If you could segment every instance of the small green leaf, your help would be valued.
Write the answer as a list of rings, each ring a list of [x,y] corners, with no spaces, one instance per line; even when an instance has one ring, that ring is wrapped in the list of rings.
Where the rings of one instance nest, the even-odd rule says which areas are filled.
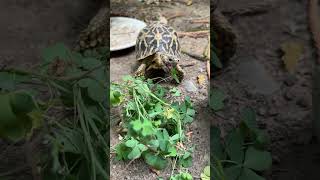
[[[177,74],[179,73],[177,72],[176,68],[172,68],[171,73],[172,78],[178,83],[180,83],[179,79]]]
[[[135,147],[138,143],[138,141],[132,138],[131,139],[126,141],[125,144],[127,147],[131,147],[131,148]]]
[[[214,111],[218,111],[224,108],[224,102],[225,98],[226,98],[224,93],[223,92],[223,91],[216,89],[212,89],[210,92],[210,98],[209,105]]]
[[[147,164],[148,164],[154,168],[158,170],[162,170],[166,168],[168,163],[169,162],[165,159],[155,155],[153,153],[149,152],[148,152],[144,154],[144,158]]]
[[[258,131],[257,133],[257,137],[256,138],[255,143],[257,146],[258,147],[263,148],[267,146],[270,142],[270,140],[266,132],[262,131]]]
[[[103,86],[98,82],[94,80],[90,80],[92,81],[89,81],[88,92],[89,97],[93,100],[97,102],[104,102],[102,101],[106,100],[106,94],[107,92]]]
[[[142,122],[139,120],[134,120],[136,121],[131,121],[130,123],[132,127],[132,128],[135,132],[139,132],[142,128]]]
[[[244,141],[243,137],[242,137],[239,129],[234,129],[229,135],[228,133],[227,140],[227,149],[228,155],[229,155],[231,160],[240,163],[238,164],[242,164],[243,160],[244,160],[244,156],[243,145]]]
[[[258,126],[256,120],[256,114],[254,110],[252,108],[248,107],[246,108],[244,108],[241,113],[241,119],[245,124],[251,131],[255,131],[258,130]]]
[[[255,170],[260,171],[266,170],[271,167],[272,163],[272,158],[270,152],[265,151],[261,151],[256,149],[252,147],[249,147],[246,152],[246,158],[245,156],[244,166],[251,168]]]
[[[173,96],[177,97],[181,96],[181,92],[176,88],[175,87],[170,90],[170,92],[171,92]]]
[[[143,123],[142,130],[141,132],[142,136],[146,137],[147,136],[152,135],[155,131],[151,122],[147,120],[144,120]]]
[[[142,153],[143,152],[146,151],[148,148],[143,144],[138,144],[138,147]]]
[[[188,158],[184,159],[180,159],[179,163],[185,168],[191,167],[192,165],[192,158],[190,155]]]
[[[177,156],[177,151],[175,147],[171,146],[168,148],[168,152],[169,154],[165,156],[167,157],[173,157]]]
[[[22,91],[18,92],[17,92],[10,94],[10,103],[14,112],[17,114],[26,114],[30,112],[35,108],[35,104],[32,97],[26,92]]]
[[[157,149],[159,146],[159,141],[157,140],[151,140],[149,143],[149,144],[152,148]]]
[[[111,105],[115,106],[116,105],[120,104],[122,102],[122,98],[123,98],[120,92],[118,91],[110,91],[110,99]]]
[[[137,146],[135,147],[134,147],[130,153],[128,155],[128,159],[132,159],[130,160],[135,159],[136,159],[140,157],[141,156],[141,152],[138,146]]]

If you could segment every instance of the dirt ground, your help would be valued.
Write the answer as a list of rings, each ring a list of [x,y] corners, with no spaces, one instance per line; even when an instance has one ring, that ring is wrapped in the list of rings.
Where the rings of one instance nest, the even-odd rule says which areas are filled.
[[[193,165],[189,169],[194,177],[200,177],[200,174],[204,167],[209,164],[209,122],[207,117],[210,115],[207,107],[208,91],[208,79],[206,78],[204,84],[200,85],[197,80],[197,75],[202,75],[207,78],[206,64],[206,62],[193,59],[188,56],[184,55],[181,61],[182,65],[186,64],[195,63],[195,65],[185,68],[186,76],[181,84],[177,86],[184,96],[189,95],[195,106],[195,110],[198,112],[193,123],[189,128],[194,134],[191,142],[196,145],[194,154],[193,155]],[[172,26],[178,31],[187,31],[193,29],[208,28],[200,24],[191,25],[188,21],[193,18],[209,17],[210,14],[209,1],[194,1],[193,6],[187,6],[183,3],[167,3],[165,7],[160,7],[153,6],[141,7],[141,3],[137,3],[137,1],[128,1],[127,7],[126,11],[130,11],[138,17],[143,18],[146,13],[146,20],[150,19],[159,12],[164,16],[168,16],[176,12],[185,12],[186,14],[181,17],[174,18],[167,23]],[[113,180],[127,179],[134,180],[157,180],[157,175],[151,172],[147,165],[142,160],[135,161],[127,168],[127,162],[120,162],[115,160],[113,155],[110,164],[111,178]],[[118,81],[125,75],[131,74],[131,76],[137,67],[137,63],[135,59],[135,53],[134,48],[124,51],[113,53],[110,60],[110,69],[111,81]],[[193,38],[185,37],[180,39],[182,49],[187,50],[197,55],[201,56],[208,42],[208,38]],[[114,126],[111,131],[111,147],[119,142],[117,133],[113,131],[116,126]],[[170,177],[171,169],[171,165],[169,165],[167,169],[161,172],[159,176],[166,178]],[[142,10],[137,10],[141,8],[145,8]]]

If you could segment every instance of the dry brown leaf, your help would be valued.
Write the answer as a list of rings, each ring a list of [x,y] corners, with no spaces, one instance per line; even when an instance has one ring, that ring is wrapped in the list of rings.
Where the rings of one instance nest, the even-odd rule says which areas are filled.
[[[288,72],[293,73],[295,70],[299,60],[303,52],[303,47],[300,43],[294,42],[286,42],[281,45],[281,49],[284,53],[283,57],[282,55],[282,59],[284,62],[285,66],[288,71]]]
[[[197,79],[199,84],[202,85],[204,85],[206,78],[206,76],[202,74],[200,75],[198,75]]]

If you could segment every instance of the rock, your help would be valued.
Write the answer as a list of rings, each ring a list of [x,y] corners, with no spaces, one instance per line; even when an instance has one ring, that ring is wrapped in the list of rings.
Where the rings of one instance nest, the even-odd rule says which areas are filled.
[[[186,80],[183,84],[183,85],[187,92],[196,92],[198,89],[193,82],[194,81],[188,80]]]

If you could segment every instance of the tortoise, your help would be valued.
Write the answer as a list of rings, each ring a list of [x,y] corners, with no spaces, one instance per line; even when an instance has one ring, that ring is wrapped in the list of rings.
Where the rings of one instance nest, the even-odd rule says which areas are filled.
[[[179,80],[181,82],[183,78],[185,73],[181,67],[178,63],[181,58],[181,50],[178,36],[176,31],[170,26],[166,24],[159,22],[154,22],[141,30],[137,38],[136,45],[136,59],[141,63],[135,73],[136,76],[150,76],[156,72],[163,72],[162,75],[169,74],[174,68],[176,71],[176,73]]]

